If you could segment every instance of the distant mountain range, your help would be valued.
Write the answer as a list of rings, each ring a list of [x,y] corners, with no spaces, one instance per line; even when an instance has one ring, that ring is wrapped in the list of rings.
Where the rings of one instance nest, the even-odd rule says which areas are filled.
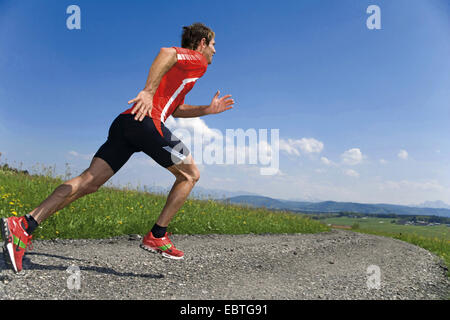
[[[411,205],[415,207],[430,208],[439,208],[450,209],[450,205],[447,204],[442,201],[438,200],[436,201],[425,201],[424,203],[416,205]]]
[[[306,202],[275,199],[269,197],[248,195],[228,197],[226,201],[230,203],[239,204],[245,204],[257,207],[265,207],[269,209],[274,209],[287,210],[308,213],[321,213],[344,212],[351,212],[369,214],[387,214],[410,215],[431,215],[445,217],[450,217],[450,209],[446,208],[415,207],[389,204],[365,204],[349,202],[321,201],[323,202]]]
[[[208,189],[196,185],[189,196],[199,199],[213,199],[238,204],[245,204],[257,207],[265,207],[271,209],[278,209],[309,213],[344,212],[342,211],[370,214],[391,214],[393,213],[401,215],[431,215],[445,217],[450,217],[450,206],[442,201],[427,201],[421,204],[407,206],[387,204],[365,204],[349,202],[322,201],[318,200],[308,201],[287,200],[275,199],[244,191],[229,191],[217,189]],[[144,191],[148,191],[154,193],[161,193],[166,194],[170,191],[170,187],[150,186],[146,186]]]
[[[224,200],[231,197],[244,195],[257,196],[257,194],[249,192],[243,191],[229,191],[217,189],[210,189],[204,188],[200,186],[195,186],[195,187],[190,194],[190,196],[199,199],[207,199]],[[166,194],[170,191],[171,187],[151,186],[145,186],[145,189],[141,188],[141,191],[146,191],[154,193],[159,193]]]

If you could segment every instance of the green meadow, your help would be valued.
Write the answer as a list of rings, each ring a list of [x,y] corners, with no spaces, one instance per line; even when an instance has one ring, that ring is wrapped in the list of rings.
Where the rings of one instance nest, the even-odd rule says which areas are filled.
[[[398,219],[386,218],[372,218],[368,217],[364,218],[359,218],[339,217],[337,218],[330,218],[319,220],[327,224],[353,226],[358,224],[358,229],[363,230],[367,230],[399,234],[407,234],[421,236],[429,238],[437,238],[446,240],[450,240],[450,228],[443,224],[434,226],[399,225],[391,222]]]
[[[124,188],[101,187],[98,192],[86,196],[77,200],[42,223],[33,234],[33,239],[76,238],[104,238],[128,234],[146,234],[154,224],[166,201],[166,195],[153,194]],[[287,233],[314,233],[331,230],[327,226],[304,215],[287,212],[276,212],[265,209],[257,209],[234,205],[230,205],[211,200],[204,200],[188,199],[169,225],[168,231],[173,233],[186,234],[202,234]],[[54,178],[50,174],[40,175],[30,175],[14,172],[10,170],[0,169],[0,217],[25,215],[39,205],[63,181],[60,177]]]

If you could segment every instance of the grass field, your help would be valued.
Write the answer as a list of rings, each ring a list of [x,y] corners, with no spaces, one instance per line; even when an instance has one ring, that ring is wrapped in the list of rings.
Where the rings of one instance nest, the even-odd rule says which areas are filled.
[[[398,234],[413,234],[429,238],[436,238],[450,240],[450,228],[445,225],[429,226],[398,225],[390,222],[396,219],[388,218],[356,218],[340,217],[338,218],[329,218],[321,220],[325,223],[335,225],[344,225],[351,226],[355,224],[359,224],[359,229],[377,231]]]
[[[33,234],[34,239],[75,238],[103,238],[126,234],[145,234],[149,231],[156,220],[166,201],[166,195],[153,194],[132,190],[103,187],[99,191],[77,200],[42,223]],[[264,209],[252,209],[240,206],[228,205],[210,200],[201,200],[188,199],[168,227],[169,232],[184,234],[208,234],[212,233],[225,234],[264,233],[313,233],[331,230],[327,226],[312,219],[305,215],[300,215],[287,212],[275,212]],[[24,215],[39,205],[63,180],[54,178],[49,175],[35,175],[31,176],[6,170],[0,170],[0,217]]]

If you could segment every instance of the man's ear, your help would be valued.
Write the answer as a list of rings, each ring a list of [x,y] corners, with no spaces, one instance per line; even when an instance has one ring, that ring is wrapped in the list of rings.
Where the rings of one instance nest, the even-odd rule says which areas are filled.
[[[202,38],[199,43],[198,42],[197,49],[195,50],[200,50],[198,49],[202,50],[206,48],[207,46],[206,42],[206,38]]]
[[[207,46],[206,42],[206,38],[202,38],[200,43],[202,48],[206,48]]]

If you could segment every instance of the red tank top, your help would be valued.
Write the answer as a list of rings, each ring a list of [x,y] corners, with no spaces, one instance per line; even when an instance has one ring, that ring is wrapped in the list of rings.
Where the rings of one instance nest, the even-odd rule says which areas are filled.
[[[184,103],[185,96],[193,87],[196,81],[206,72],[208,64],[206,58],[199,52],[184,48],[174,47],[177,53],[177,62],[162,78],[153,98],[153,107],[151,113],[151,117],[161,135],[163,135],[161,129],[161,122],[164,123],[167,118],[173,113],[178,106]],[[122,113],[123,114],[130,114],[134,105]]]

